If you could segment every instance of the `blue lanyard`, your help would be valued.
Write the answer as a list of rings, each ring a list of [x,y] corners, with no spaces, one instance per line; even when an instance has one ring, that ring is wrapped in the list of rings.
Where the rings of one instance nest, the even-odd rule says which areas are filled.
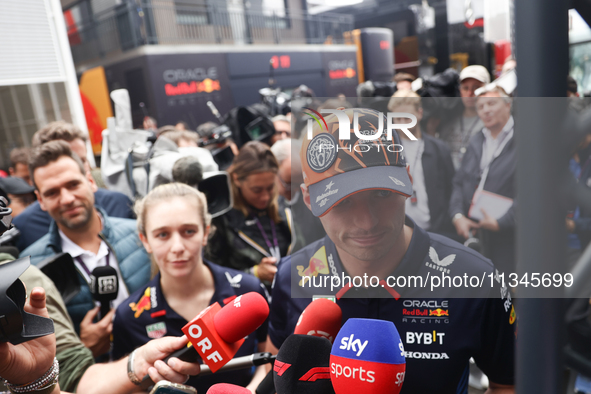
[[[90,278],[91,274],[92,275],[88,268],[83,261],[80,256],[79,256],[75,258],[76,260],[81,266]],[[106,256],[106,265],[109,266],[110,250],[108,250],[108,254]]]
[[[257,225],[269,249],[270,254],[278,260],[281,258],[280,251],[277,238],[276,233],[275,225],[272,219],[270,217],[270,224],[272,233],[273,241],[272,245],[262,225],[256,216],[253,216],[253,219]]]

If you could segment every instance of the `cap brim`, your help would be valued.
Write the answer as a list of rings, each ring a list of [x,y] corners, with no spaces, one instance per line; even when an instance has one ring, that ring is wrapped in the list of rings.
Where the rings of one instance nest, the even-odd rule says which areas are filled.
[[[357,192],[368,190],[390,190],[408,197],[412,195],[412,185],[405,167],[393,166],[374,166],[343,173],[325,179],[309,186],[310,200],[313,215],[319,217],[327,213],[332,207],[345,198]]]
[[[6,192],[10,194],[17,195],[29,194],[34,192],[34,187],[30,185],[25,181],[21,179],[15,179],[14,177],[5,178],[0,181],[0,187]]]

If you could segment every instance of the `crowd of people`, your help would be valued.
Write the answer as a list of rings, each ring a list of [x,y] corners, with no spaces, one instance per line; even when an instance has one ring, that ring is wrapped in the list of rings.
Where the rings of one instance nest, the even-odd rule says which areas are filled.
[[[327,160],[318,160],[311,141],[329,134],[343,149],[356,143],[340,141],[338,117],[326,115],[327,128],[314,124],[312,138],[298,129],[290,116],[278,115],[271,120],[277,132],[265,141],[250,141],[239,147],[231,140],[222,142],[236,154],[228,170],[233,204],[227,213],[211,218],[206,196],[192,184],[174,182],[174,162],[188,156],[196,157],[203,173],[220,170],[210,150],[197,145],[216,125],[209,122],[191,133],[183,123],[158,129],[149,192],[141,198],[101,187],[100,173],[91,169],[87,159],[87,138],[75,125],[55,121],[34,134],[31,149],[17,148],[11,154],[10,177],[0,179],[0,188],[13,210],[13,223],[20,233],[12,246],[0,246],[1,262],[30,255],[32,265],[21,278],[29,293],[28,311],[53,318],[56,334],[17,345],[0,344],[0,374],[10,388],[35,384],[47,392],[124,393],[139,391],[137,383],[148,374],[154,382],[164,379],[190,385],[204,393],[216,382],[234,383],[254,391],[267,372],[263,367],[198,376],[199,366],[173,358],[164,364],[164,357],[188,343],[180,329],[212,303],[223,305],[248,292],[258,292],[270,302],[270,319],[247,337],[236,357],[266,350],[275,353],[293,331],[302,311],[317,295],[312,287],[293,298],[293,278],[307,266],[316,277],[346,274],[353,276],[424,275],[432,268],[425,261],[441,266],[444,256],[452,256],[455,272],[511,272],[515,269],[516,151],[512,98],[491,80],[486,68],[475,65],[464,68],[457,79],[462,109],[438,123],[437,127],[426,127],[423,100],[412,88],[413,75],[397,75],[397,90],[387,103],[388,112],[413,115],[418,122],[409,131],[391,136],[402,152],[360,152],[336,148]],[[514,376],[515,312],[509,292],[496,288],[473,299],[452,297],[434,300],[389,285],[372,295],[362,288],[342,287],[330,294],[343,310],[343,322],[352,316],[394,321],[403,340],[407,356],[405,392],[467,392],[469,361],[472,357],[489,378],[489,393],[513,392]],[[91,292],[91,276],[95,267],[110,266],[117,272],[118,293],[109,313],[102,316]],[[581,252],[590,239],[591,217],[585,207],[574,206],[566,220],[570,249]],[[373,109],[355,109],[345,100],[335,99],[321,107],[340,109],[364,131],[385,123],[384,115]],[[62,252],[72,256],[72,264],[61,266],[60,276],[75,278],[76,293],[65,296],[52,279],[38,268]],[[591,188],[589,138],[578,144],[570,165],[573,177]],[[447,315],[441,319],[414,319],[404,300],[412,300],[413,307],[429,301]],[[409,333],[441,331],[440,342],[408,341]],[[60,368],[53,380],[40,379],[55,368],[54,355]],[[144,128],[156,130],[156,120],[149,118]],[[350,138],[363,145],[353,129]],[[408,123],[405,118],[394,118],[396,124]]]

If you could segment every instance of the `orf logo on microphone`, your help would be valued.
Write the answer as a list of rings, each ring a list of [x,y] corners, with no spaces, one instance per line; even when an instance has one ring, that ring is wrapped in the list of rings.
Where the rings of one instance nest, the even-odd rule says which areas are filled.
[[[110,276],[98,277],[98,293],[101,294],[111,294],[116,292],[117,290],[117,278],[114,274]]]

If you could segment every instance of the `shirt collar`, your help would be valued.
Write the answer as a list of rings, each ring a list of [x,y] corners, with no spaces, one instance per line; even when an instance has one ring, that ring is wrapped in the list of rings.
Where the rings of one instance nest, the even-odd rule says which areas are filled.
[[[514,120],[512,116],[510,116],[509,120],[508,120],[496,139],[498,141],[502,141],[506,136],[514,127]],[[483,129],[483,133],[485,137],[485,141],[488,141],[492,139],[492,133],[488,128],[484,127]]]
[[[95,257],[99,259],[104,257],[109,254],[109,249],[104,241],[101,238],[101,243],[98,251],[96,255],[89,251],[82,248],[71,240],[67,236],[62,230],[58,228],[58,232],[61,240],[62,252],[68,253],[74,258],[82,256]]]
[[[233,289],[226,279],[225,274],[226,270],[219,266],[204,259],[203,262],[210,270],[214,279],[214,293],[209,304],[210,305],[216,302],[220,303],[220,306],[224,307],[224,300],[236,295]],[[159,271],[158,274],[149,282],[147,287],[151,287],[156,289],[156,296],[157,306],[151,312],[152,319],[164,315],[168,318],[176,318],[186,320],[172,309],[168,304],[163,295],[160,279],[162,274]],[[165,313],[160,312],[164,309]]]

